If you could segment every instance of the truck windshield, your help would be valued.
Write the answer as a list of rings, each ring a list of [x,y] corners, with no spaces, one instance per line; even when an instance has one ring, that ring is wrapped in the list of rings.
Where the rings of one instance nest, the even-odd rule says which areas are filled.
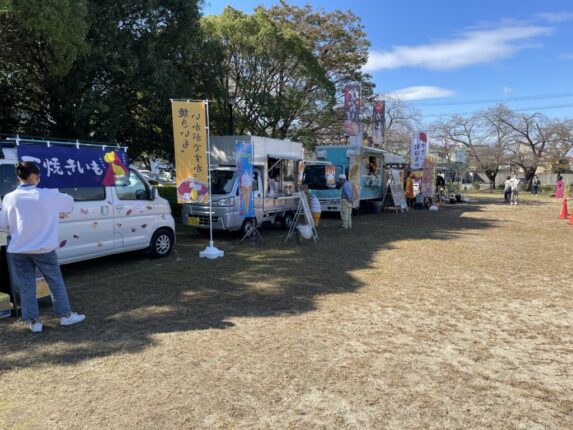
[[[343,173],[342,166],[338,165],[334,166],[335,170],[334,177],[335,185],[330,187],[327,183],[326,174],[326,165],[322,164],[316,165],[309,165],[305,167],[303,184],[307,185],[309,189],[318,190],[330,189],[339,187],[337,180],[339,174]]]
[[[233,170],[213,170],[211,173],[211,190],[212,194],[228,194],[232,192],[234,183],[235,182],[236,172]]]
[[[15,190],[18,185],[18,181],[16,175],[16,170],[13,164],[0,164],[0,198],[4,198],[5,194]]]

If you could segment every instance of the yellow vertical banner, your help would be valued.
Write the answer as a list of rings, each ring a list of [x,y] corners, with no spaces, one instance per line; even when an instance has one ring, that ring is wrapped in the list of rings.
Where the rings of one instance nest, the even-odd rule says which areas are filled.
[[[172,111],[176,173],[176,183],[178,203],[208,202],[209,197],[208,176],[208,169],[206,107],[206,103],[202,101],[172,101]]]

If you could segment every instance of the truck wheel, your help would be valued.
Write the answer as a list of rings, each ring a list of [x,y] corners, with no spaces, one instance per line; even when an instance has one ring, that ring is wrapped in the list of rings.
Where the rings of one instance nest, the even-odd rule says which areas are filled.
[[[245,219],[241,227],[240,232],[241,236],[243,237],[248,234],[246,233],[251,233],[254,228],[254,223],[256,226],[256,220],[252,218],[248,218],[250,219]]]
[[[286,230],[290,229],[294,219],[294,216],[292,212],[286,212],[281,219],[281,227]]]
[[[165,229],[160,229],[154,233],[150,242],[149,253],[151,258],[158,258],[167,256],[171,251],[174,245],[175,238],[174,234],[171,230]]]

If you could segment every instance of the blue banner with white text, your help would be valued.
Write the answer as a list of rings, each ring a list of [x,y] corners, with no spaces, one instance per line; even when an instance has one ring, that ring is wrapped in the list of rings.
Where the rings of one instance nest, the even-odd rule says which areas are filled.
[[[17,148],[19,160],[35,162],[40,169],[41,178],[39,187],[48,188],[73,188],[111,186],[115,185],[116,181],[124,181],[129,179],[128,157],[124,150],[112,147],[72,146],[49,146],[45,144],[20,144]]]

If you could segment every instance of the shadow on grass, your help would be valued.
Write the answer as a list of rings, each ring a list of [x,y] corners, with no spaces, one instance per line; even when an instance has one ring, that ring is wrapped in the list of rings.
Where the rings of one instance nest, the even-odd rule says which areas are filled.
[[[338,220],[329,216],[320,226],[321,241],[315,246],[311,242],[297,247],[294,240],[284,244],[285,232],[273,227],[262,230],[264,242],[254,245],[250,243],[239,244],[236,236],[220,236],[215,243],[226,252],[223,259],[208,261],[199,258],[197,253],[207,245],[206,239],[185,228],[178,233],[178,243],[173,255],[161,260],[149,260],[137,252],[63,266],[73,307],[89,316],[85,322],[73,327],[56,327],[56,319],[50,318],[43,334],[32,334],[21,324],[0,323],[0,371],[46,364],[68,365],[88,359],[120,353],[137,353],[154,344],[153,334],[210,329],[226,329],[235,326],[228,319],[240,317],[270,317],[278,315],[294,315],[314,310],[317,297],[321,295],[353,292],[363,285],[351,275],[352,271],[373,267],[373,258],[378,251],[392,248],[392,243],[399,240],[454,239],[468,230],[492,228],[496,221],[463,216],[469,212],[480,211],[480,202],[450,206],[439,212],[421,210],[399,215],[387,212],[381,215],[363,214],[354,218],[354,228],[350,231],[340,229]],[[41,312],[46,316],[51,310],[51,306]]]

